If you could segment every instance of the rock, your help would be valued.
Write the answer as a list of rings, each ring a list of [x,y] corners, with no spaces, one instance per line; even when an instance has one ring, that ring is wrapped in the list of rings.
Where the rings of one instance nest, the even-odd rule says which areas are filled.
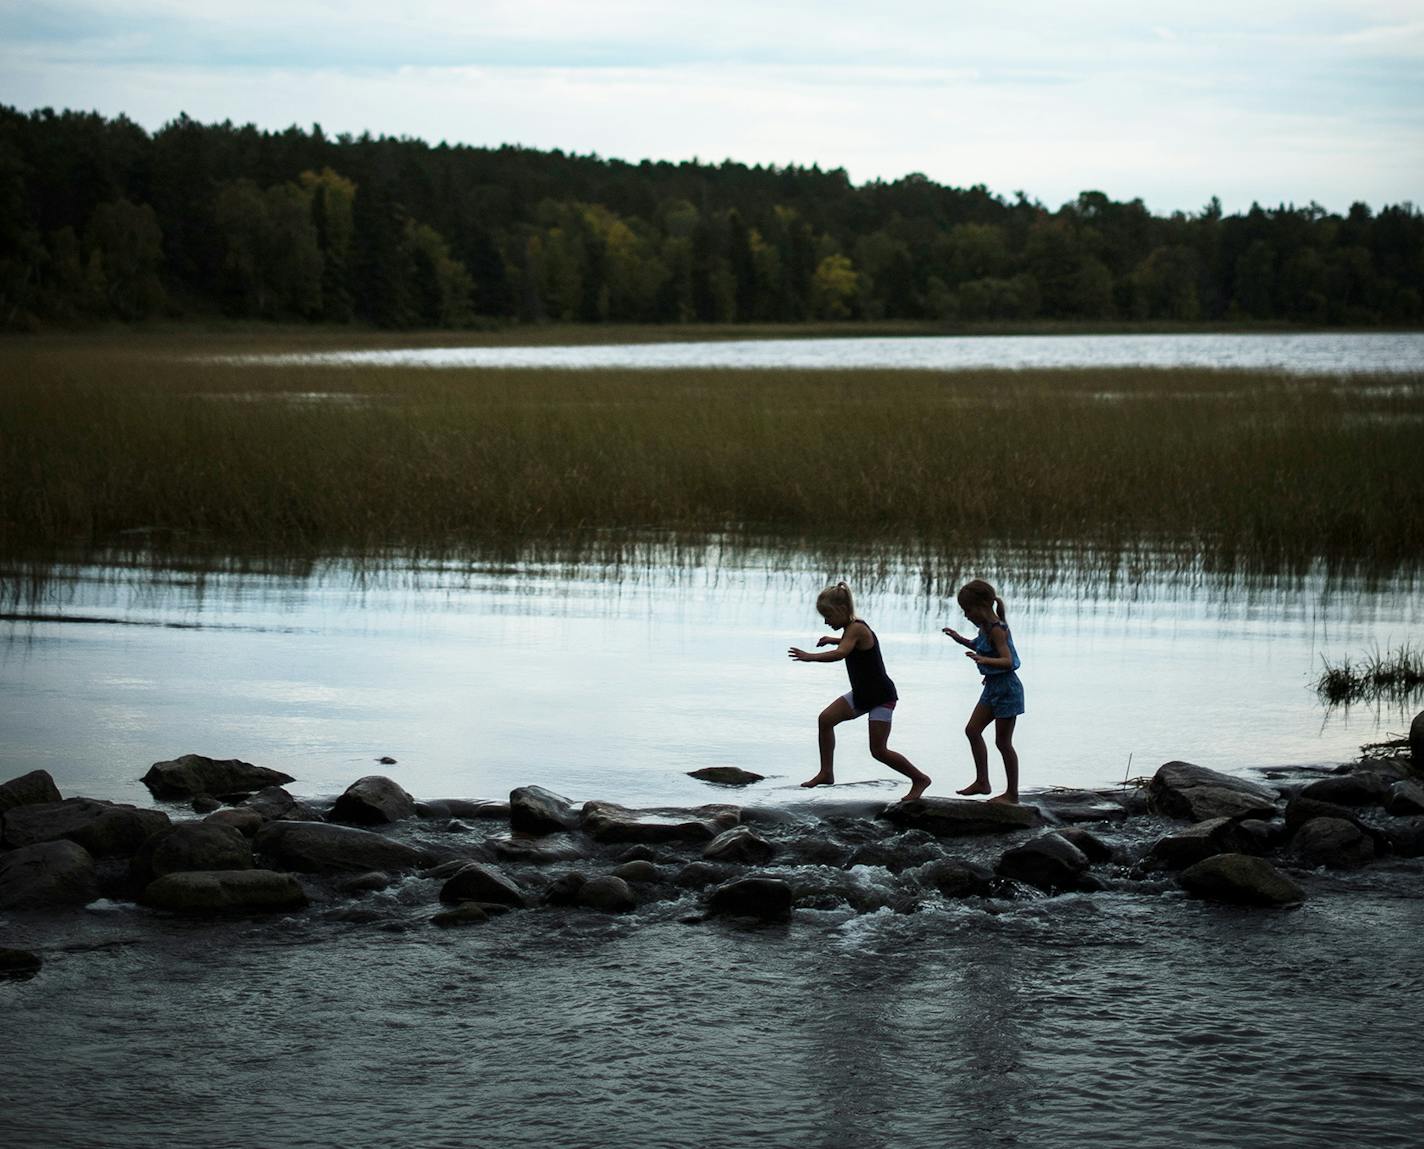
[[[1376,857],[1375,838],[1352,821],[1327,817],[1311,819],[1297,830],[1291,840],[1291,849],[1302,862],[1308,865],[1335,868],[1350,868],[1370,862]]]
[[[157,878],[145,888],[141,900],[154,908],[183,913],[225,913],[276,912],[304,908],[309,902],[299,883],[291,875],[269,870],[240,869],[231,870],[175,872]]]
[[[770,921],[788,920],[791,915],[793,901],[792,888],[785,881],[768,877],[754,876],[731,881],[712,890],[707,901],[709,913],[716,915],[745,916]]]
[[[538,865],[580,860],[589,856],[590,850],[580,843],[565,836],[557,840],[551,840],[544,838],[532,840],[518,837],[488,839],[485,844],[494,856],[502,860]]]
[[[130,861],[130,878],[140,890],[157,878],[169,873],[203,870],[237,870],[254,868],[252,846],[240,831],[230,826],[205,822],[188,822],[167,827],[146,840]]]
[[[1360,825],[1357,815],[1350,809],[1333,803],[1302,797],[1294,797],[1287,803],[1284,816],[1288,831],[1293,832],[1311,820],[1319,818],[1336,818]]]
[[[735,825],[740,819],[737,811],[726,807],[709,811],[708,817],[690,818],[663,815],[655,811],[634,811],[609,802],[591,801],[583,807],[580,817],[581,827],[597,841],[605,843],[628,842],[642,843],[693,842],[710,842],[723,830]]]
[[[1247,818],[1234,823],[1248,845],[1238,851],[1222,851],[1264,854],[1282,846],[1289,836],[1288,828],[1283,819],[1264,820]]]
[[[5,845],[14,848],[63,838],[76,842],[96,857],[130,857],[151,834],[171,825],[168,815],[160,811],[81,797],[14,807],[0,815],[1,835]]]
[[[71,841],[61,839],[21,847],[0,856],[0,909],[12,910],[39,909],[62,905],[83,905],[96,899],[99,895],[96,866],[92,855],[81,846]]]
[[[1122,801],[1115,796],[1089,791],[1050,791],[1034,795],[1037,806],[1058,821],[1071,824],[1102,821],[1121,822],[1127,818],[1128,812]]]
[[[727,786],[743,786],[764,780],[764,776],[735,767],[721,766],[723,767],[710,767],[688,772],[688,776],[711,783]]]
[[[259,854],[286,868],[303,872],[326,872],[383,870],[397,872],[418,869],[429,863],[429,856],[423,851],[367,830],[324,823],[278,821],[268,823],[257,834],[254,845]]]
[[[489,913],[477,902],[469,901],[450,909],[438,912],[431,918],[432,924],[442,928],[449,928],[481,923],[489,920]]]
[[[340,885],[340,890],[344,893],[355,895],[382,891],[388,888],[392,883],[392,878],[387,874],[381,871],[371,871],[345,880]]]
[[[1393,821],[1385,830],[1389,850],[1398,856],[1410,858],[1424,856],[1424,816],[1414,816]]]
[[[674,884],[683,889],[704,889],[709,886],[730,880],[736,872],[732,866],[702,861],[694,861],[683,867],[674,877]]]
[[[1082,851],[1057,833],[1049,833],[1005,852],[996,863],[995,872],[1001,876],[1024,882],[1050,894],[1068,892],[1079,888],[1080,878],[1089,868],[1089,861]]]
[[[1394,783],[1385,802],[1385,809],[1388,814],[1401,817],[1407,817],[1424,814],[1424,785],[1414,780],[1406,780]]]
[[[746,826],[737,826],[723,832],[705,846],[703,850],[703,857],[710,861],[749,865],[765,865],[777,852],[772,844]]]
[[[523,890],[496,868],[479,863],[471,863],[464,866],[445,882],[440,892],[440,901],[448,903],[466,901],[490,902],[520,908],[527,908],[528,900]]]
[[[42,961],[39,956],[29,951],[10,948],[0,948],[0,979],[19,980],[27,980],[39,972],[42,967]]]
[[[1273,788],[1188,763],[1173,761],[1161,766],[1148,784],[1148,801],[1153,813],[1200,822],[1220,817],[1274,816],[1278,792]]]
[[[1225,853],[1208,858],[1185,869],[1179,876],[1179,883],[1189,894],[1209,900],[1240,905],[1265,906],[1286,906],[1300,903],[1305,897],[1303,889],[1269,862],[1261,858],[1245,854]]]
[[[512,790],[509,799],[509,816],[511,828],[517,832],[533,834],[544,834],[571,830],[577,826],[579,821],[578,814],[570,800],[539,786],[528,786]]]
[[[923,882],[939,890],[944,896],[952,898],[990,897],[999,892],[1003,883],[986,867],[962,858],[944,858],[928,864],[918,872]]]
[[[656,861],[656,855],[650,846],[643,845],[634,845],[619,853],[617,860],[621,862],[641,861]]]
[[[196,813],[202,815],[214,812],[222,808],[223,803],[218,799],[210,795],[203,794],[194,798],[190,804],[192,810]]]
[[[374,760],[379,764],[387,766],[397,764],[398,760],[388,755],[384,755]]]
[[[243,808],[229,808],[216,811],[204,819],[204,823],[226,826],[236,829],[247,838],[253,838],[267,821],[254,811]]]
[[[574,896],[576,904],[583,907],[614,913],[628,912],[636,908],[637,900],[632,890],[623,879],[609,874],[592,878],[581,885]]]
[[[240,794],[245,795],[271,785],[282,785],[296,780],[284,773],[237,760],[216,760],[196,754],[188,754],[173,760],[154,763],[141,780],[157,798],[191,797],[203,794],[225,797]]]
[[[1077,826],[1070,826],[1055,831],[1058,835],[1079,849],[1092,865],[1111,861],[1114,856],[1114,849],[1095,835]]]
[[[508,821],[511,817],[511,808],[509,803],[496,801],[450,798],[434,800],[429,805],[440,808],[443,812],[440,816]]]
[[[43,770],[35,770],[0,784],[0,812],[24,805],[61,802],[62,796],[50,774]]]
[[[937,838],[925,831],[912,829],[882,841],[864,843],[856,848],[845,862],[845,869],[857,866],[878,866],[895,873],[931,862],[943,856],[943,850]]]
[[[898,826],[922,829],[940,838],[1002,833],[1038,827],[1044,822],[1038,809],[1032,806],[964,799],[931,797],[892,803],[886,807],[881,816]]]
[[[1389,781],[1374,772],[1360,772],[1341,776],[1323,778],[1303,788],[1298,797],[1310,800],[1321,801],[1347,806],[1369,806],[1382,805],[1389,797],[1391,788]]]
[[[241,808],[257,813],[264,821],[288,820],[295,821],[322,822],[326,820],[322,813],[308,803],[298,800],[281,786],[274,785],[266,787],[248,797]]]
[[[1223,817],[1197,823],[1160,839],[1154,844],[1142,862],[1145,869],[1182,869],[1214,855],[1225,853],[1251,853],[1254,845],[1252,837],[1240,828],[1236,820]]]
[[[1422,711],[1412,719],[1409,737],[1412,767],[1416,773],[1424,773],[1424,711]]]
[[[366,826],[388,824],[416,816],[414,798],[395,782],[383,776],[371,775],[359,779],[348,787],[337,799],[329,817],[335,821]]]
[[[579,890],[588,880],[585,875],[573,871],[560,876],[544,891],[544,904],[566,906],[575,904]]]
[[[656,866],[652,862],[644,860],[635,860],[622,864],[612,871],[613,876],[626,882],[653,883],[658,881],[660,876]]]

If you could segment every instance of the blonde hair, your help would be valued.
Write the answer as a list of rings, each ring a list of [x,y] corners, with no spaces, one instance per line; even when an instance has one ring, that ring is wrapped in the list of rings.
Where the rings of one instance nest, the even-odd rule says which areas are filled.
[[[974,579],[964,585],[957,593],[957,600],[962,609],[968,610],[972,607],[991,608],[1001,622],[1007,621],[1004,601],[998,594],[993,585],[982,579]]]
[[[848,621],[854,620],[856,616],[852,594],[846,583],[842,581],[832,586],[827,587],[818,594],[816,601],[816,607],[818,611],[824,614],[829,607],[845,611]]]

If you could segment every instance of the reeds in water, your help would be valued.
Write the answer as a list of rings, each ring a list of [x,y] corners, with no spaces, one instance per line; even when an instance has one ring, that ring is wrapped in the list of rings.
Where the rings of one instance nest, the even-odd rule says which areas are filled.
[[[1354,662],[1347,656],[1335,664],[1322,657],[1323,669],[1316,682],[1317,693],[1330,705],[1340,705],[1363,701],[1406,701],[1424,692],[1424,652],[1406,643],[1390,652],[1375,651]]]

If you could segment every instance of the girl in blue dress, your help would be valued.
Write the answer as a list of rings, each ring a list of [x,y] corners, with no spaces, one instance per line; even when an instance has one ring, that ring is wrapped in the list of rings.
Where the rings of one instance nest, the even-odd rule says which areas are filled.
[[[946,626],[942,632],[967,649],[966,655],[983,675],[983,689],[965,727],[976,771],[975,781],[956,793],[966,796],[988,794],[992,791],[988,774],[988,752],[982,733],[992,721],[995,726],[995,742],[1003,761],[1007,780],[1005,791],[990,801],[1018,804],[1018,756],[1012,742],[1017,716],[1025,711],[1023,687],[1016,673],[1021,664],[1007,623],[1004,603],[990,583],[975,578],[960,589],[956,598],[966,617],[978,627],[977,635],[971,639]]]

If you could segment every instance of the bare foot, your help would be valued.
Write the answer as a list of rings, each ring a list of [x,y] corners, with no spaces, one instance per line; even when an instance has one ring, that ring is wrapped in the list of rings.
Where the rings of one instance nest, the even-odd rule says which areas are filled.
[[[962,796],[970,796],[991,793],[991,787],[987,781],[976,781],[962,789],[957,790],[956,793]]]
[[[1006,793],[995,796],[989,800],[991,803],[1010,804],[1016,805],[1020,803],[1017,794]]]
[[[800,784],[802,788],[810,788],[825,785],[834,785],[834,777],[821,772],[819,772],[810,779]]]
[[[908,801],[918,799],[931,784],[933,779],[926,775],[921,775],[921,777],[913,782],[910,789],[907,794],[902,797],[901,801]]]

